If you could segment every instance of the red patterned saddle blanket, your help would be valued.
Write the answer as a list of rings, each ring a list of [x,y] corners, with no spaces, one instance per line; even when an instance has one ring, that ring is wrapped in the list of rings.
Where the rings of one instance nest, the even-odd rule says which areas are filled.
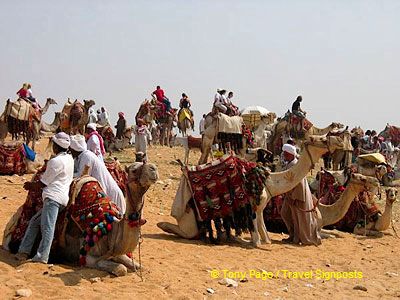
[[[26,170],[25,159],[24,161],[25,155],[24,148],[22,143],[2,143],[0,146],[0,175],[23,174]]]
[[[205,165],[190,167],[186,167],[190,185],[193,193],[193,197],[199,221],[211,220],[215,218],[221,218],[230,215],[235,211],[250,203],[250,197],[246,191],[245,184],[244,170],[236,157],[229,156]]]
[[[298,125],[300,125],[301,119],[300,117],[295,115],[296,114],[291,114],[290,121],[290,122],[295,129]],[[307,131],[314,125],[306,118],[304,118],[303,125],[304,129]]]

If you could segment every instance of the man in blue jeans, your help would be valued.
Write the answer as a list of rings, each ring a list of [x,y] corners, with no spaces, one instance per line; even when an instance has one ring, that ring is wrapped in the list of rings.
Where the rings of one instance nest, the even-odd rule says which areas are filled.
[[[49,160],[47,164],[46,170],[42,175],[40,181],[36,182],[26,182],[23,187],[28,190],[34,190],[43,189],[42,195],[43,203],[43,208],[34,215],[30,221],[16,257],[17,259],[22,261],[27,259],[30,254],[40,229],[42,237],[38,250],[32,261],[35,262],[47,263],[49,258],[50,251],[55,229],[58,213],[68,204],[69,198],[69,188],[73,179],[74,163],[72,156],[66,152],[70,145],[70,136],[63,132],[61,132],[52,137],[53,145],[53,150],[56,156]]]

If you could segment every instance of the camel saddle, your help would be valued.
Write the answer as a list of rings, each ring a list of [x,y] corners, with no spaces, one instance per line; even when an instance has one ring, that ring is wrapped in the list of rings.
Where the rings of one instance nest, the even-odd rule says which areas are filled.
[[[235,116],[231,117],[226,115],[222,113],[218,113],[218,131],[219,133],[238,134],[242,134],[242,130],[243,118],[239,116]]]
[[[288,127],[290,135],[296,137],[304,137],[305,133],[314,125],[306,118],[303,118],[292,113],[288,112],[287,112],[284,117],[283,119],[287,121],[288,123]],[[302,129],[301,123],[303,119],[303,127]]]
[[[11,175],[16,174],[20,175],[24,174],[26,170],[25,157],[25,153],[24,146],[22,142],[6,142],[0,144],[0,175]]]
[[[5,114],[7,117],[11,117],[17,120],[24,121],[29,121],[33,119],[40,121],[41,116],[39,111],[36,110],[29,101],[28,101],[24,99],[20,98],[14,102],[8,102],[6,106],[6,110]]]
[[[185,108],[184,108],[180,110],[178,117],[179,122],[181,123],[186,119],[190,120],[190,121],[192,120],[192,116],[189,109]]]

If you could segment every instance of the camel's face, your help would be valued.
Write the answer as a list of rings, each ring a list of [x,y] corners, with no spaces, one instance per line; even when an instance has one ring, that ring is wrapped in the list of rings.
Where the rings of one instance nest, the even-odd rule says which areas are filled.
[[[134,163],[128,167],[126,167],[126,170],[128,174],[128,180],[129,182],[133,181],[137,181],[138,182],[144,187],[149,187],[156,182],[159,178],[158,170],[156,166],[154,164],[148,163],[134,162],[136,163]]]
[[[83,100],[84,104],[85,107],[88,108],[89,108],[95,105],[95,101],[93,100]]]
[[[342,124],[337,122],[333,122],[331,125],[332,127],[336,129],[340,129],[346,127]]]
[[[361,174],[357,173],[352,173],[350,179],[352,183],[354,183],[362,185],[368,190],[374,190],[378,188],[379,186],[379,182],[377,178],[369,176],[365,176]]]
[[[386,200],[389,204],[393,204],[396,200],[397,199],[398,191],[397,189],[393,187],[390,187],[386,189]]]
[[[49,103],[49,104],[53,105],[57,105],[57,103],[54,99],[50,98],[47,98],[47,100]]]
[[[329,150],[332,152],[336,150],[339,150],[344,148],[344,141],[342,137],[338,136],[331,136],[327,137],[323,136],[310,136],[308,141],[305,142],[305,145],[309,145],[321,148],[325,148]]]
[[[380,180],[382,179],[383,175],[387,173],[387,167],[384,165],[378,165],[374,168],[376,169],[375,171],[376,177]]]

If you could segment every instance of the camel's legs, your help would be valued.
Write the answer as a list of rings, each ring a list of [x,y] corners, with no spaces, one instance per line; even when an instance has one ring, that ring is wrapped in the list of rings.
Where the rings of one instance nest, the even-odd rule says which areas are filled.
[[[130,258],[126,255],[120,255],[115,257],[114,257],[111,259],[115,262],[123,264],[126,267],[130,270],[135,271],[139,270],[141,266],[137,262]]]
[[[262,242],[270,244],[271,242],[271,240],[268,234],[265,224],[263,216],[263,211],[257,211],[256,214],[257,217],[256,218],[258,223],[257,223]]]
[[[168,222],[159,222],[161,223],[157,223],[157,226],[165,232],[174,234],[186,239],[191,239],[195,237],[182,230],[179,226]]]
[[[127,273],[127,269],[123,264],[114,262],[110,260],[103,260],[97,261],[97,259],[98,258],[87,255],[86,258],[86,263],[87,267],[91,268],[95,268],[113,274],[117,276],[125,276]]]

